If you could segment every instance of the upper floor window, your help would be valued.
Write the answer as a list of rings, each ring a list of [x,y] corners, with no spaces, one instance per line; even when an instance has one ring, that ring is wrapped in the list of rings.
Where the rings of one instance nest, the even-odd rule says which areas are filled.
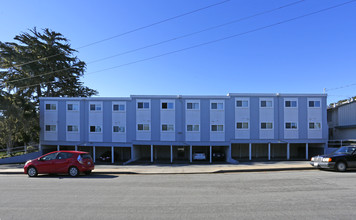
[[[320,101],[309,101],[309,107],[320,107]]]
[[[125,132],[125,127],[123,126],[113,126],[113,132],[116,133],[120,132],[123,133]]]
[[[261,125],[261,129],[273,129],[273,123],[269,122],[262,122]]]
[[[90,111],[101,111],[101,104],[90,104]]]
[[[285,107],[297,107],[297,101],[285,101]]]
[[[56,130],[56,125],[45,125],[45,131],[50,132],[55,132]]]
[[[187,109],[192,109],[199,110],[199,103],[188,102],[187,105]]]
[[[174,131],[174,125],[172,124],[162,124],[162,131]]]
[[[321,123],[317,122],[309,122],[309,129],[321,129]]]
[[[102,130],[101,126],[90,126],[90,132],[93,133],[100,133]]]
[[[137,104],[137,108],[140,109],[149,109],[149,102],[138,102]]]
[[[46,110],[56,110],[56,104],[46,104]]]
[[[67,104],[67,110],[70,111],[78,111],[79,109],[79,105],[77,104]]]
[[[172,102],[162,102],[161,105],[161,109],[174,109],[174,103]]]
[[[237,122],[236,127],[236,129],[248,129],[249,128],[248,123],[249,122]]]
[[[236,107],[246,107],[244,108],[248,107],[248,101],[246,100],[237,100],[236,103]]]
[[[67,127],[67,131],[70,132],[78,132],[79,129],[77,125],[68,125]]]
[[[125,105],[123,104],[114,104],[113,107],[113,111],[125,111]]]
[[[223,103],[216,102],[212,102],[211,105],[211,109],[216,110],[223,110],[224,108],[224,107]]]
[[[297,129],[297,123],[293,122],[286,122],[285,124],[285,128],[288,129]]]
[[[149,124],[137,124],[137,130],[140,131],[149,131],[150,129],[150,128]]]
[[[272,101],[270,100],[262,100],[260,104],[261,107],[272,107]]]
[[[212,132],[217,131],[224,131],[224,126],[222,125],[211,125],[211,131],[214,131]]]
[[[192,131],[196,131],[196,132],[200,131],[200,126],[198,125],[187,125],[187,130],[188,132]]]

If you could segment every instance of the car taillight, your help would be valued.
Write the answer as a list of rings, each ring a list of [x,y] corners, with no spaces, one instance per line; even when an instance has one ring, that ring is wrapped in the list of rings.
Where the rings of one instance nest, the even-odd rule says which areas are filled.
[[[84,164],[82,157],[79,155],[77,159],[79,163]]]

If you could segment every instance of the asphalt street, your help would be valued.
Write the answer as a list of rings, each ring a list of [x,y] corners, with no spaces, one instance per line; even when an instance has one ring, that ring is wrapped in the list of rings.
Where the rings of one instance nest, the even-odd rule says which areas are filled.
[[[1,192],[0,197],[0,220],[17,219],[178,219],[324,219],[355,219],[356,213],[356,189],[355,185],[356,171],[341,173],[329,171],[308,170],[303,171],[261,172],[214,174],[143,175],[111,175],[105,174],[73,178],[66,176],[56,176],[42,175],[36,178],[30,178],[26,175],[0,175]]]

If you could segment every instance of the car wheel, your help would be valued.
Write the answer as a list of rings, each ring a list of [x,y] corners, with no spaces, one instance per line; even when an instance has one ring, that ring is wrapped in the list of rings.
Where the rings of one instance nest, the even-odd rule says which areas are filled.
[[[37,169],[34,167],[29,167],[27,171],[28,176],[31,177],[36,177],[38,174]]]
[[[338,162],[336,165],[336,170],[340,172],[342,172],[346,171],[347,166],[345,162]]]
[[[71,177],[75,177],[79,175],[79,171],[77,167],[71,166],[73,167],[70,167],[68,172]]]
[[[90,175],[92,171],[90,169],[89,171],[85,171],[84,174],[86,175]]]

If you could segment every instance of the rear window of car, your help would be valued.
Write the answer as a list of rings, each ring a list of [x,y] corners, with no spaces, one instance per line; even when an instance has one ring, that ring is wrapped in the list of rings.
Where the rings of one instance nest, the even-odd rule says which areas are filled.
[[[84,159],[92,159],[91,155],[87,154],[81,154],[81,157]]]

